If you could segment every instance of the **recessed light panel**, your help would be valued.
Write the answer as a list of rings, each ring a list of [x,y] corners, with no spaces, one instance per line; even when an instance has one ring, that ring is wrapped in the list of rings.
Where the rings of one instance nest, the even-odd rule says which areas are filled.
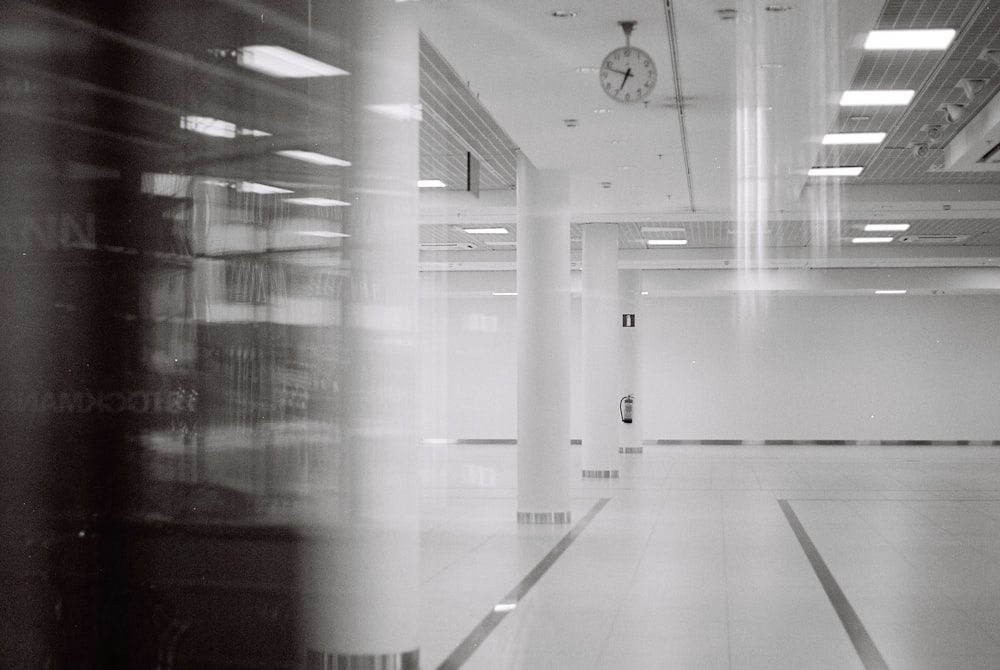
[[[328,231],[318,231],[298,231],[298,234],[304,236],[324,238],[345,238],[350,236],[346,234],[338,232]]]
[[[685,239],[654,239],[646,241],[649,246],[680,246],[687,245],[688,241]]]
[[[272,135],[264,131],[239,127],[234,123],[210,117],[190,115],[180,117],[180,128],[212,137],[231,138],[242,136],[262,137]]]
[[[843,177],[856,176],[860,175],[863,170],[863,166],[841,166],[839,167],[816,167],[812,168],[808,171],[808,175],[818,177],[826,176],[831,177]]]
[[[880,223],[876,224],[867,224],[864,229],[867,232],[904,232],[908,230],[911,225],[907,223]]]
[[[317,197],[301,197],[299,198],[289,198],[285,200],[285,203],[308,206],[327,207],[344,206],[350,206],[349,202],[329,198]]]
[[[865,50],[946,50],[953,40],[956,31],[952,29],[927,29],[925,30],[874,30],[869,33],[864,46]]]
[[[446,184],[442,181],[437,179],[419,179],[418,182],[418,188],[445,188]]]
[[[286,189],[265,184],[244,181],[237,184],[237,189],[239,192],[260,194],[269,194],[292,193],[292,190]]]
[[[509,230],[505,227],[494,227],[490,228],[466,228],[462,229],[467,233],[472,234],[508,234]]]
[[[304,78],[337,76],[348,75],[346,71],[283,47],[271,45],[251,45],[239,49],[237,53],[237,63],[243,67],[278,78]]]
[[[825,145],[856,144],[878,144],[882,142],[887,134],[883,132],[856,132],[852,133],[831,133],[824,136],[822,142]]]
[[[893,241],[894,237],[876,237],[857,237],[852,239],[852,243],[857,244],[872,244],[889,243]]]
[[[908,290],[900,289],[885,289],[881,290],[876,290],[875,293],[879,295],[899,295],[906,294]]]
[[[913,99],[914,90],[848,90],[843,93],[840,102],[840,106],[890,106],[907,105]]]
[[[350,162],[345,160],[315,152],[299,150],[280,150],[275,152],[278,155],[317,165],[328,166],[351,166]]]

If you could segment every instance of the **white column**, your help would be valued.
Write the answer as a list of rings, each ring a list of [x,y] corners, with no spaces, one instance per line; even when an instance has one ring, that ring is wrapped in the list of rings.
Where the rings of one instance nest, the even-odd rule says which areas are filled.
[[[316,508],[304,562],[306,667],[310,669],[387,668],[414,670],[419,667],[418,602],[419,501],[416,408],[418,237],[419,98],[418,30],[411,6],[386,0],[365,0],[354,3],[350,24],[356,49],[350,76],[354,94],[351,105],[350,206],[346,213],[345,266],[349,274],[344,302],[343,358],[339,387],[343,434],[333,440],[332,474]]]
[[[518,521],[522,523],[568,523],[570,519],[570,426],[569,379],[570,367],[568,345],[570,338],[570,190],[568,176],[562,171],[536,169],[522,153],[518,157],[517,194],[517,244],[518,454]]]
[[[632,396],[632,423],[619,422],[619,452],[628,454],[643,453],[642,417],[641,368],[641,359],[639,331],[643,324],[640,308],[642,285],[642,272],[638,270],[621,270],[619,274],[619,286],[622,318],[620,336],[620,372],[619,403],[624,397]]]
[[[584,408],[582,441],[583,477],[610,478],[619,477],[618,425],[621,421],[619,414],[619,339],[621,324],[617,263],[618,249],[618,224],[595,223],[583,226],[582,315],[581,355],[583,363],[582,375]]]

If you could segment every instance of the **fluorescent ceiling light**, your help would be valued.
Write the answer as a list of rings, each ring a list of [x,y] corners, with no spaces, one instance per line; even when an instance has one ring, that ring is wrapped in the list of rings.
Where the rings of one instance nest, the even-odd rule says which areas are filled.
[[[297,150],[280,150],[275,152],[278,155],[317,165],[328,166],[350,166],[351,162],[338,158],[311,151]]]
[[[863,170],[863,166],[841,166],[839,167],[819,167],[811,168],[808,172],[808,176],[859,176]]]
[[[852,239],[852,243],[857,244],[866,244],[889,243],[895,239],[892,237],[856,237]]]
[[[419,179],[418,182],[418,188],[445,188],[446,184],[442,181],[437,179]]]
[[[881,106],[908,105],[914,94],[914,90],[848,90],[843,93],[840,102],[840,106]]]
[[[271,134],[264,131],[237,127],[235,123],[209,117],[192,115],[180,116],[180,128],[212,137],[233,138],[240,136],[250,136],[257,137],[270,136]]]
[[[655,239],[646,241],[649,246],[680,246],[685,245],[689,242],[685,239]]]
[[[269,194],[292,193],[292,190],[286,189],[265,184],[243,181],[238,184],[237,190],[244,193]]]
[[[308,236],[324,238],[341,238],[350,237],[347,234],[338,232],[328,231],[298,231],[297,234],[305,236]]]
[[[519,295],[515,292],[493,292],[492,295],[495,296],[514,296]]]
[[[898,289],[887,290],[876,290],[874,293],[882,295],[897,295],[906,294],[908,290]]]
[[[864,45],[865,50],[943,50],[948,48],[957,32],[953,29],[925,29],[923,30],[874,30],[870,32]]]
[[[910,224],[906,223],[881,223],[877,224],[867,224],[864,229],[866,232],[904,232],[910,228]]]
[[[886,132],[852,132],[848,133],[831,133],[824,136],[822,142],[825,145],[856,144],[878,144],[882,142],[886,136]]]
[[[509,230],[505,227],[494,227],[492,228],[462,228],[466,233],[473,234],[508,234]]]
[[[301,78],[339,76],[350,74],[344,70],[280,46],[266,45],[252,45],[240,48],[237,53],[237,63],[243,67],[278,78]]]
[[[329,198],[315,197],[300,197],[298,198],[289,198],[285,200],[286,203],[293,204],[322,207],[345,206],[350,206],[349,202]]]

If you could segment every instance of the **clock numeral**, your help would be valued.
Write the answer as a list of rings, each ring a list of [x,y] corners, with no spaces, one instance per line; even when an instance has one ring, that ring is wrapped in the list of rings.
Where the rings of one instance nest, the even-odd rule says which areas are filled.
[[[649,59],[645,59],[643,62],[644,66],[649,67],[650,65],[650,61]]]

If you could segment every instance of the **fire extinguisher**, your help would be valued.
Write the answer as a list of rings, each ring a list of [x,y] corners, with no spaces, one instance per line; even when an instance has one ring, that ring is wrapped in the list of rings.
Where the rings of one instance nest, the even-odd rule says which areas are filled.
[[[620,399],[620,410],[621,418],[624,423],[628,424],[633,422],[633,409],[634,395],[628,395]]]

